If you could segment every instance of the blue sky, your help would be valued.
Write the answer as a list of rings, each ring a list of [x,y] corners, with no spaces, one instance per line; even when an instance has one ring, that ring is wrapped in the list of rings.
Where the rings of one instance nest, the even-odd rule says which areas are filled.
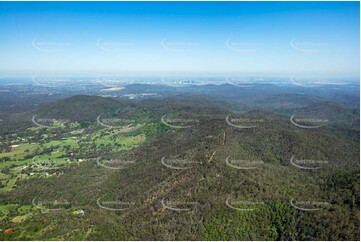
[[[360,30],[359,2],[353,2],[157,2],[153,3],[145,2],[34,2],[0,2],[0,75],[35,75],[45,74],[58,75],[84,75],[132,73],[137,74],[182,73],[244,73],[277,75],[286,74],[325,74],[330,76],[359,74],[360,56],[359,42]]]

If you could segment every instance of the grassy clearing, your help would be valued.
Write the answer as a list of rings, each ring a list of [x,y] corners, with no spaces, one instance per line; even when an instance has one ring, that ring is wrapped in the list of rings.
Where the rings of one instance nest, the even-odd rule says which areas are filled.
[[[68,139],[62,140],[58,140],[50,141],[50,142],[43,144],[44,148],[49,148],[53,146],[59,146],[63,148],[67,146],[70,146],[70,148],[79,148],[79,145],[78,145],[76,140],[69,138]]]
[[[6,205],[0,205],[0,221],[7,218],[8,215],[10,210],[17,207],[19,205],[17,204],[8,204]]]
[[[15,223],[20,223],[26,220],[28,217],[27,215],[20,215],[22,216],[17,216],[12,219],[11,221]]]
[[[26,179],[30,179],[36,177],[45,177],[49,175],[44,172],[49,172],[51,176],[51,169],[63,167],[75,162],[69,160],[70,154],[68,153],[76,153],[78,149],[85,148],[89,145],[95,144],[97,149],[101,149],[106,146],[115,152],[129,150],[138,147],[146,141],[146,137],[144,134],[132,135],[128,133],[145,125],[143,124],[138,124],[134,126],[125,126],[119,129],[102,129],[90,134],[90,138],[91,142],[83,142],[81,147],[79,146],[78,141],[79,136],[75,136],[85,131],[82,129],[78,130],[74,130],[68,133],[70,137],[59,140],[59,138],[44,134],[43,137],[53,138],[56,139],[43,144],[31,143],[32,144],[24,143],[13,146],[11,152],[1,153],[0,157],[10,157],[9,161],[0,163],[0,180],[3,186],[0,190],[1,193],[11,191],[15,186],[16,181]],[[51,148],[51,150],[45,154],[41,154],[45,151]],[[22,221],[23,217],[20,217],[14,220]],[[10,168],[5,172],[1,172],[5,168]]]
[[[97,148],[102,148],[100,147],[110,145],[114,146],[113,149],[115,151],[129,150],[129,149],[137,147],[144,142],[145,142],[146,138],[144,134],[138,134],[140,135],[125,137],[117,137],[115,138],[110,135],[101,136],[101,137],[96,139],[95,142],[97,146]]]
[[[11,152],[1,153],[0,154],[0,158],[4,157],[8,157],[11,159],[24,159],[24,158],[27,154],[31,154],[37,148],[39,148],[39,144],[35,144],[34,143],[30,144],[19,144],[19,146],[15,147],[13,147]]]

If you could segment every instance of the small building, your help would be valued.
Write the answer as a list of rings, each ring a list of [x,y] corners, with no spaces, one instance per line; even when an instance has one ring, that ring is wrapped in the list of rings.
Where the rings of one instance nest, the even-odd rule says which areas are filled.
[[[85,212],[84,210],[77,210],[79,211],[75,211],[74,214],[79,217],[84,216]]]

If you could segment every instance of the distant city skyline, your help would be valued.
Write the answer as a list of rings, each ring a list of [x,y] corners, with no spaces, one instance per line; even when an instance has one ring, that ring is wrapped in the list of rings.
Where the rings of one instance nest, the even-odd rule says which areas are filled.
[[[269,75],[308,75],[359,76],[360,56],[359,2],[31,2],[0,2],[0,76],[62,75],[102,75],[121,74],[158,75],[164,73],[214,74],[235,73]]]

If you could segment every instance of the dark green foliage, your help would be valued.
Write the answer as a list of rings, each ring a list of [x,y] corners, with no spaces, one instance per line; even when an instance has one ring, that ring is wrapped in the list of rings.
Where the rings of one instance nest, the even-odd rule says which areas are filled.
[[[40,177],[17,181],[15,189],[0,194],[0,204],[16,204],[9,212],[6,219],[0,221],[0,229],[14,227],[14,234],[0,233],[1,240],[239,240],[359,240],[359,141],[354,133],[359,131],[339,123],[337,125],[315,130],[301,129],[290,124],[289,116],[266,111],[254,111],[244,114],[246,118],[266,120],[254,129],[238,129],[226,124],[225,117],[230,113],[221,102],[213,104],[196,97],[184,103],[178,100],[152,100],[135,103],[124,103],[105,98],[80,96],[57,102],[37,111],[41,113],[80,121],[79,128],[67,126],[63,129],[30,131],[19,125],[17,134],[29,137],[29,142],[40,143],[40,148],[26,154],[28,158],[57,151],[56,145],[44,149],[44,145],[55,137],[60,140],[72,132],[83,128],[82,134],[77,135],[79,148],[65,146],[62,156],[71,160],[84,159],[84,162],[60,166],[52,171],[62,173],[48,178]],[[112,117],[127,116],[144,125],[125,134],[122,138],[144,134],[148,139],[140,147],[114,152],[113,148],[122,146],[105,144],[98,146],[86,135],[97,133],[100,137],[112,132],[94,124],[94,120],[101,112]],[[191,128],[173,129],[161,123],[160,119],[164,114],[197,118],[200,122]],[[134,164],[124,169],[108,169],[96,163],[98,156],[116,159],[120,157],[127,160],[135,160]],[[316,170],[303,170],[289,163],[292,156],[303,159],[328,160],[327,164]],[[257,169],[241,170],[226,164],[226,157],[248,160],[259,160],[263,162]],[[35,197],[37,201],[67,201],[62,210],[46,211],[34,208],[32,202]],[[97,200],[133,202],[129,209],[120,211],[106,210],[97,205]],[[195,161],[188,169],[171,169],[161,163],[162,157]],[[292,199],[296,201],[326,202],[319,210],[313,211],[300,210],[291,204]],[[238,210],[227,205],[226,201],[253,201],[252,210]],[[11,220],[20,214],[19,207],[29,205],[34,209],[25,221],[17,223]],[[175,211],[165,207],[162,203],[163,199],[171,201],[171,206],[185,210]],[[1,170],[4,175],[11,175],[11,166],[7,165]],[[48,135],[49,140],[41,142],[43,135]],[[78,210],[83,210],[85,215],[75,215]],[[119,134],[113,133],[110,139],[115,140]],[[342,107],[326,104],[329,109]],[[339,113],[348,116],[350,110]],[[233,106],[244,107],[227,103],[226,107]],[[12,139],[5,135],[3,140]],[[310,103],[317,103],[316,99]]]

